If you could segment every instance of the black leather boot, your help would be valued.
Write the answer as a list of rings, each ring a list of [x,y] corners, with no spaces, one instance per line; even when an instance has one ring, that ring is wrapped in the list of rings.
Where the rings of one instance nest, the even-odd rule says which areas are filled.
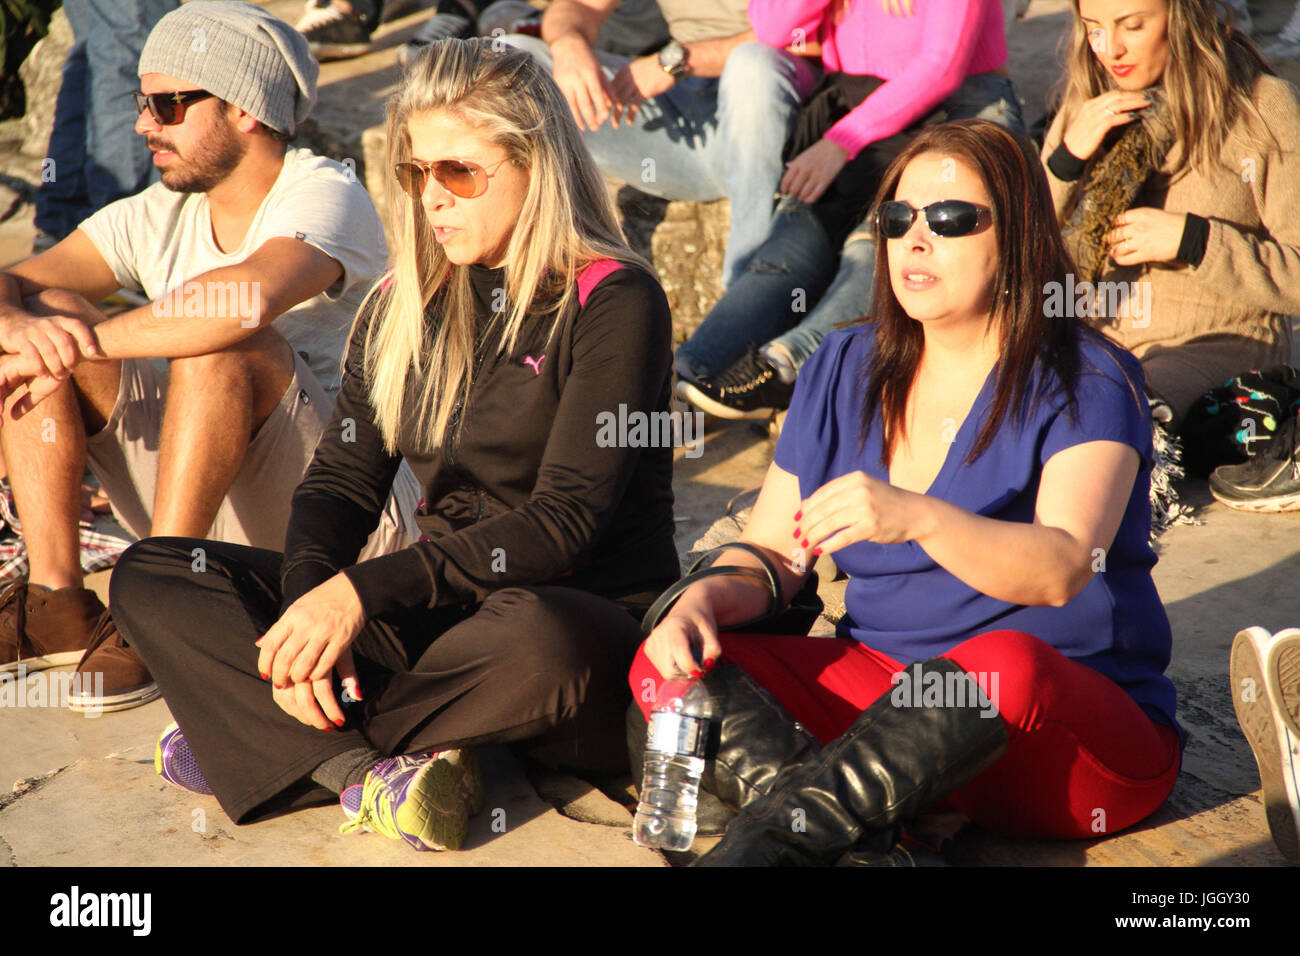
[[[697,814],[698,835],[721,834],[739,810],[767,792],[782,770],[814,757],[820,746],[817,740],[782,709],[772,696],[736,665],[721,663],[702,678],[711,699],[710,737]],[[646,722],[635,702],[627,712],[627,741],[632,772],[639,788],[644,758]]]
[[[703,682],[710,694],[713,716],[710,722],[709,756],[701,782],[702,786],[734,810],[740,810],[768,792],[781,772],[815,757],[821,744],[783,709],[770,694],[736,665],[723,663],[705,675]]]
[[[907,672],[925,688],[937,681],[944,691],[940,705],[913,706],[913,695],[886,692],[869,707],[845,734],[822,749],[819,756],[785,773],[767,795],[753,802],[731,823],[723,840],[695,864],[703,866],[772,865],[829,865],[856,846],[880,836],[891,844],[898,829],[920,812],[974,779],[1005,751],[1008,740],[1003,719],[993,712],[974,679],[948,659],[934,658],[909,668]]]

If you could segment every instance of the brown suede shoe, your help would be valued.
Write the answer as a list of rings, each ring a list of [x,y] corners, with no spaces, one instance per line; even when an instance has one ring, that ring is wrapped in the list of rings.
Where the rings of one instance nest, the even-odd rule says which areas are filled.
[[[90,642],[97,621],[106,610],[96,593],[83,587],[69,587],[53,590],[30,588],[25,581],[13,584],[0,595],[0,673],[17,672],[21,666],[28,672],[77,662]]]
[[[69,708],[75,712],[94,714],[129,709],[159,698],[160,691],[138,654],[127,645],[116,627],[108,610],[104,610],[97,623],[92,637],[78,666],[74,683],[69,695]]]

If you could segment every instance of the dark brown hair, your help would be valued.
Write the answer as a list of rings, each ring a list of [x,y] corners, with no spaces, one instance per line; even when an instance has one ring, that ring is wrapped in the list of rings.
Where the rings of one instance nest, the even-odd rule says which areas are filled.
[[[1063,282],[1074,266],[1061,237],[1046,176],[1033,144],[1003,127],[985,120],[962,120],[929,128],[920,133],[887,168],[872,208],[893,197],[905,167],[920,154],[936,153],[962,161],[981,177],[991,198],[991,210],[998,251],[991,316],[999,342],[995,389],[991,409],[967,460],[972,461],[986,449],[1009,413],[1022,417],[1029,382],[1039,364],[1052,372],[1067,394],[1073,415],[1073,396],[1079,372],[1078,336],[1096,334],[1068,315],[1050,316],[1044,306],[1050,282]],[[875,346],[860,372],[865,393],[860,439],[864,447],[877,411],[883,424],[881,464],[887,468],[900,438],[905,434],[907,402],[925,345],[922,324],[908,316],[892,290],[886,240],[877,239],[874,306]]]

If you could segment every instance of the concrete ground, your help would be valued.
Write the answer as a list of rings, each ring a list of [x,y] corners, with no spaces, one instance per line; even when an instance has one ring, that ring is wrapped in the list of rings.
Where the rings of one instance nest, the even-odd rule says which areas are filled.
[[[338,808],[323,806],[246,827],[235,827],[212,799],[191,795],[165,784],[151,768],[156,734],[170,719],[163,701],[92,720],[55,707],[2,707],[0,715],[0,865],[337,865],[358,864],[456,866],[503,865],[666,866],[665,856],[637,847],[629,839],[626,781],[601,781],[602,790],[575,778],[527,770],[501,747],[483,753],[488,789],[487,809],[474,820],[466,850],[452,854],[416,854],[375,835],[340,837]],[[1236,631],[1253,624],[1274,630],[1299,625],[1300,515],[1251,516],[1232,512],[1211,500],[1202,483],[1187,483],[1181,491],[1202,524],[1174,527],[1163,537],[1155,579],[1172,621],[1175,643],[1170,671],[1180,694],[1180,718],[1192,735],[1179,781],[1167,805],[1134,830],[1092,841],[1069,843],[1009,840],[968,828],[947,851],[948,861],[959,865],[1168,866],[1269,866],[1283,863],[1265,828],[1254,761],[1233,717],[1228,685],[1228,648]],[[734,494],[759,484],[772,450],[767,434],[748,423],[710,423],[701,457],[679,460],[675,475],[679,549],[685,552],[719,515]],[[378,121],[379,109],[396,78],[396,47],[423,19],[415,14],[382,30],[378,51],[350,63],[325,65],[317,119],[323,137],[354,143]],[[1064,0],[1037,0],[1011,35],[1012,65],[1032,120],[1055,73],[1049,55],[1066,17]],[[18,203],[0,224],[0,264],[15,261],[31,249],[31,206]],[[1277,29],[1276,5],[1251,3],[1264,29]],[[29,175],[30,163],[0,155],[0,169],[19,177]],[[301,0],[273,0],[265,5],[292,22]],[[90,584],[103,590],[108,573],[100,573]],[[827,604],[837,600],[834,584],[826,587]]]

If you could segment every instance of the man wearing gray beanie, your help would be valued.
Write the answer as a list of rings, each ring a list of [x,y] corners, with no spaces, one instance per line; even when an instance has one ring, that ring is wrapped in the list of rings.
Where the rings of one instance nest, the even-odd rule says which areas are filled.
[[[0,672],[80,661],[71,707],[89,713],[133,707],[157,696],[157,688],[140,659],[123,641],[98,596],[83,586],[78,544],[82,474],[89,463],[122,525],[139,537],[154,535],[208,538],[278,550],[283,547],[293,493],[329,417],[350,324],[361,299],[385,267],[387,249],[375,207],[349,167],[286,144],[315,103],[318,68],[303,36],[253,3],[197,0],[166,14],[151,32],[140,57],[137,132],[144,136],[162,181],[91,215],[66,240],[0,274],[0,392],[10,407],[0,437],[29,557],[29,578],[0,595]],[[408,545],[418,488],[406,470],[362,558]],[[149,304],[109,318],[92,305],[119,288],[143,293]]]

